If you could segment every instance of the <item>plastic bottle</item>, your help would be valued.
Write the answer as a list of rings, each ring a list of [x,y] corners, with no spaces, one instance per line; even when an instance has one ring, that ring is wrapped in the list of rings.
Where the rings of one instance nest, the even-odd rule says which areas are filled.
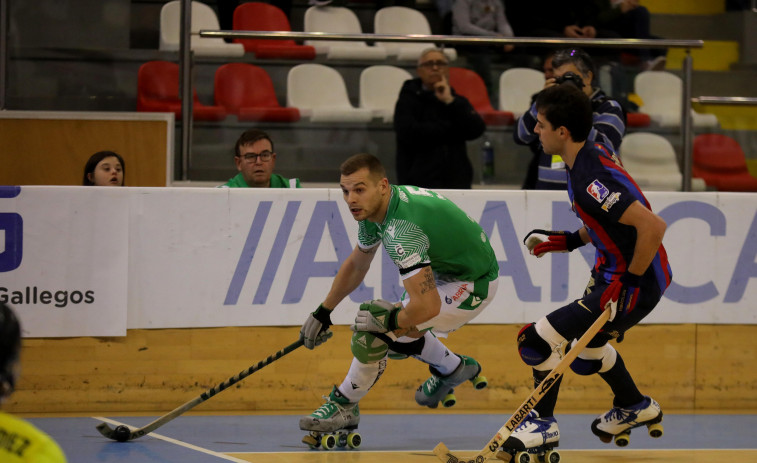
[[[484,137],[481,149],[481,168],[482,166],[481,184],[489,184],[493,183],[495,171],[494,166],[494,149],[488,137]]]

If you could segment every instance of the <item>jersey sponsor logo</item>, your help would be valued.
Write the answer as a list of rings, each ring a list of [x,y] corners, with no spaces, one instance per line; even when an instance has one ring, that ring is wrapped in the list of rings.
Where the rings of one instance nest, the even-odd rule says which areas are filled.
[[[461,296],[467,292],[467,283],[459,287],[455,294],[452,296],[453,301],[458,301],[458,300]]]
[[[0,213],[0,238],[4,238],[0,243],[0,272],[9,272],[18,268],[21,264],[23,253],[23,220],[20,214],[14,213]],[[0,198],[14,198],[20,194],[21,187],[17,186],[0,186]]]
[[[401,256],[405,254],[405,251],[401,244],[399,244],[399,243],[395,245],[395,251],[398,256]]]
[[[586,190],[596,201],[601,203],[609,195],[609,191],[602,183],[595,179],[587,188]]]
[[[609,195],[609,196],[601,207],[604,211],[609,212],[609,211],[614,204],[620,199],[621,193],[619,192],[615,192]]]
[[[451,298],[450,297],[445,295],[445,303],[449,305],[450,304],[453,302]]]
[[[408,268],[420,263],[421,262],[421,258],[419,254],[415,253],[411,254],[411,255],[404,259],[399,262],[399,266],[402,268]]]

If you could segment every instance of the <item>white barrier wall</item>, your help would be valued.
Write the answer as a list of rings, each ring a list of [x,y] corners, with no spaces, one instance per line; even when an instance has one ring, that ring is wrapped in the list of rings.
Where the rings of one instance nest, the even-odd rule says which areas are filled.
[[[205,327],[239,325],[298,325],[322,301],[341,262],[355,246],[357,226],[343,202],[340,189],[258,190],[197,188],[0,187],[0,300],[11,303],[21,314],[25,337],[124,335],[127,328]],[[757,197],[747,194],[649,192],[647,197],[669,226],[664,242],[673,270],[673,282],[660,305],[646,321],[654,323],[757,323],[757,313],[749,302],[757,299]],[[576,252],[537,259],[528,255],[521,238],[532,228],[575,229],[579,226],[564,192],[477,190],[443,192],[483,226],[489,235],[500,262],[500,288],[494,302],[474,323],[526,323],[578,297],[587,281],[594,248],[587,246]],[[332,319],[341,324],[351,323],[357,303],[373,298],[398,300],[402,289],[395,266],[382,254],[377,256],[365,283],[342,303]]]

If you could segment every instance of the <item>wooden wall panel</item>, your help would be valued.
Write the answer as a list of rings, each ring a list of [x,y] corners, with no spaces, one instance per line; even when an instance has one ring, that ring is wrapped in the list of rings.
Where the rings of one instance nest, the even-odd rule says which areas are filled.
[[[40,413],[64,412],[78,413],[150,412],[162,415],[298,339],[299,327],[231,327],[199,329],[131,330],[122,338],[24,339],[21,374],[18,390],[3,407],[13,412]],[[623,343],[615,345],[644,393],[652,395],[668,410],[703,410],[722,407],[733,411],[757,407],[757,374],[749,366],[755,357],[757,325],[688,325],[641,325],[628,332]],[[337,326],[333,338],[312,352],[302,347],[196,408],[200,411],[308,411],[316,408],[333,385],[341,382],[351,362],[349,327]],[[457,352],[471,355],[480,361],[491,386],[478,392],[467,383],[457,389],[458,403],[454,410],[511,412],[527,397],[532,387],[529,370],[518,357],[514,341],[520,325],[469,325],[451,335],[446,344]],[[414,390],[429,375],[427,367],[414,359],[390,361],[386,373],[360,405],[366,411],[407,408],[415,410]],[[582,377],[569,373],[563,382],[557,413],[589,411],[598,413],[609,407],[612,399],[608,388],[598,376]]]

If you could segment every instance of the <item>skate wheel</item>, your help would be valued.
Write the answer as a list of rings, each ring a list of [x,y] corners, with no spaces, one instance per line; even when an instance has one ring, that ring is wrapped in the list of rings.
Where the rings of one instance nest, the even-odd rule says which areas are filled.
[[[556,450],[550,450],[545,453],[544,459],[545,463],[559,463],[561,459],[561,457],[560,453]]]
[[[344,448],[347,444],[347,434],[345,433],[340,433],[338,434],[337,443],[337,447],[342,448]]]
[[[442,405],[446,408],[453,407],[456,403],[456,396],[451,392],[445,396],[442,402]]]
[[[362,438],[360,434],[356,432],[347,435],[346,442],[349,447],[353,449],[359,448],[362,442]]]
[[[484,376],[476,376],[470,380],[476,390],[480,390],[486,388],[488,385],[488,381],[486,377]]]
[[[616,445],[620,447],[624,447],[628,445],[630,440],[630,433],[626,431],[616,435],[614,441]]]
[[[514,463],[531,463],[531,456],[528,452],[522,451],[516,453]]]
[[[648,425],[648,432],[650,437],[654,438],[658,438],[662,436],[664,431],[661,423],[656,423],[654,424]]]
[[[333,449],[336,445],[337,441],[336,437],[332,434],[327,434],[322,436],[321,440],[321,444],[322,446],[325,450],[329,450]]]
[[[302,438],[302,442],[307,445],[312,449],[319,447],[320,443],[315,437],[309,434]]]

